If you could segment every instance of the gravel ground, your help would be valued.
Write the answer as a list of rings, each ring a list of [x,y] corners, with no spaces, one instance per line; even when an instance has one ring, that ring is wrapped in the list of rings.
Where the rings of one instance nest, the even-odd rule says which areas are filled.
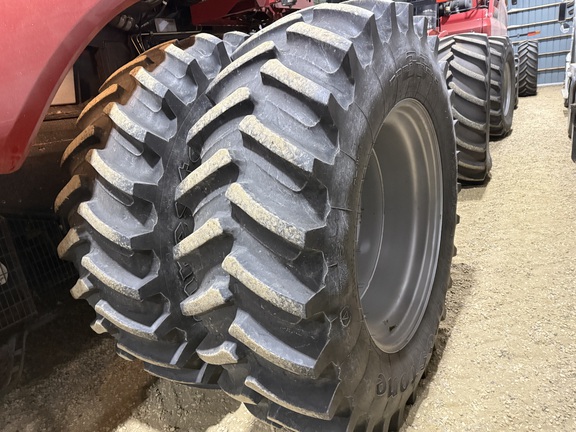
[[[454,284],[448,295],[448,312],[437,354],[433,360],[433,374],[422,390],[426,394],[410,412],[406,431],[533,431],[576,431],[576,295],[576,166],[570,161],[570,142],[566,134],[566,117],[559,86],[539,88],[538,97],[522,98],[515,113],[513,133],[505,139],[491,144],[494,165],[490,182],[485,187],[462,190],[458,206],[461,219],[456,238],[458,253],[453,262]]]
[[[538,97],[522,98],[515,114],[514,131],[508,138],[491,144],[494,163],[491,180],[483,187],[464,189],[460,195],[459,210],[462,220],[457,232],[458,255],[453,264],[454,284],[448,295],[448,310],[428,375],[419,388],[418,402],[408,411],[405,431],[576,431],[576,315],[575,284],[576,238],[576,166],[570,161],[565,114],[559,87],[540,88]],[[22,383],[0,400],[0,430],[5,431],[80,431],[153,432],[182,430],[218,432],[273,432],[272,428],[253,419],[247,411],[220,391],[198,390],[154,379],[142,371],[139,364],[126,362],[114,355],[112,339],[91,334],[87,324],[92,313],[85,305],[74,304],[65,316],[31,335],[29,342],[29,355]]]

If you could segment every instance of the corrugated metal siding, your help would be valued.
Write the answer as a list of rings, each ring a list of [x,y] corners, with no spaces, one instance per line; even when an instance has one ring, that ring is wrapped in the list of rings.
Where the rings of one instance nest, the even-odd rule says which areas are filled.
[[[560,25],[557,21],[559,2],[547,0],[519,0],[517,5],[511,7],[509,11],[508,33],[513,43],[523,40],[539,40],[538,84],[562,83],[564,79],[564,73],[565,58],[570,46],[570,34],[561,34]],[[519,34],[540,30],[540,34],[529,37],[514,37]]]

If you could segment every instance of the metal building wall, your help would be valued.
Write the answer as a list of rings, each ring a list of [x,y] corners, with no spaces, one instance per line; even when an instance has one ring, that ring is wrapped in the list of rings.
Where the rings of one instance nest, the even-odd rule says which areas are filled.
[[[515,45],[522,40],[539,40],[538,84],[562,83],[564,79],[565,58],[570,46],[570,34],[562,34],[557,19],[559,2],[550,0],[518,0],[518,4],[510,7],[509,13],[508,32],[511,39]],[[529,37],[523,36],[519,37],[516,35],[540,30],[540,34]]]

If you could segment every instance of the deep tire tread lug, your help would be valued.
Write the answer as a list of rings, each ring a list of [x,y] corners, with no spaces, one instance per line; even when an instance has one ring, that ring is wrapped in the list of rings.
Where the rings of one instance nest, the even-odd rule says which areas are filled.
[[[287,371],[310,377],[315,377],[318,373],[316,369],[317,359],[312,358],[285,344],[270,333],[246,312],[238,310],[236,318],[229,329],[229,334],[251,349],[261,357]]]
[[[462,181],[477,183],[483,182],[488,174],[491,166],[489,151],[490,113],[490,88],[491,80],[490,49],[488,37],[482,34],[467,33],[459,35],[442,38],[439,44],[439,59],[446,61],[448,66],[446,74],[447,86],[451,90],[452,113],[455,120],[454,125],[458,159],[458,178]]]
[[[58,249],[62,257],[75,261],[82,277],[72,290],[73,297],[86,299],[99,310],[99,315],[91,327],[98,332],[110,332],[116,338],[125,357],[142,360],[150,373],[190,384],[201,385],[214,384],[222,368],[204,364],[197,356],[193,358],[195,349],[202,339],[202,325],[195,320],[183,320],[178,304],[186,297],[175,290],[172,294],[164,289],[165,278],[164,265],[157,257],[165,255],[157,245],[165,243],[166,239],[155,240],[161,230],[156,230],[164,221],[157,220],[159,189],[166,169],[167,155],[176,132],[176,123],[184,120],[189,112],[204,109],[209,103],[203,95],[210,82],[229,62],[224,43],[215,36],[200,34],[181,42],[169,41],[154,47],[115,72],[101,87],[101,94],[86,107],[78,123],[85,128],[63,154],[62,165],[77,176],[61,193],[56,206],[73,227]],[[151,316],[157,317],[152,324],[146,320]]]
[[[160,335],[164,335],[167,329],[171,327],[170,318],[170,314],[164,314],[155,321],[153,325],[149,326],[144,325],[136,321],[132,320],[121,314],[115,309],[105,300],[101,300],[94,306],[97,313],[114,326],[130,334],[140,338],[157,341]]]

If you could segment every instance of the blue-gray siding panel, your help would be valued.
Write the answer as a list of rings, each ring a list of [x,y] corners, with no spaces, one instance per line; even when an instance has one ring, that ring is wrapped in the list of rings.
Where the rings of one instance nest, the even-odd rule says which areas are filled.
[[[570,46],[570,34],[562,34],[557,20],[558,10],[558,2],[538,0],[519,0],[517,6],[512,6],[509,15],[509,36],[515,45],[522,40],[539,40],[539,67],[538,84],[561,83],[564,79],[564,67],[566,54]],[[549,4],[549,7],[526,11],[513,12],[514,9],[521,9]],[[529,37],[517,37],[518,34],[540,30],[540,34]]]

